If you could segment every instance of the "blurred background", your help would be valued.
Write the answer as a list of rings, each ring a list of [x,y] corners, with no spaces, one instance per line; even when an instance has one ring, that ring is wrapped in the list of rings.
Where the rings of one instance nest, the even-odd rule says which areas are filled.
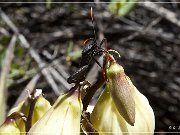
[[[13,106],[18,100],[22,100],[23,96],[27,92],[26,89],[32,90],[36,88],[41,88],[46,98],[53,103],[59,95],[65,92],[72,86],[66,82],[67,77],[77,70],[79,64],[84,41],[88,38],[94,37],[92,24],[90,14],[90,8],[93,7],[93,12],[96,35],[98,39],[98,43],[105,37],[108,43],[106,47],[116,50],[121,54],[121,59],[114,55],[118,61],[124,68],[126,73],[131,79],[140,92],[144,94],[148,99],[154,111],[156,119],[156,132],[180,132],[180,109],[179,105],[180,101],[180,3],[176,0],[167,0],[166,3],[157,0],[135,3],[137,0],[122,0],[123,2],[127,1],[129,3],[97,3],[100,1],[85,3],[83,0],[82,3],[53,3],[53,0],[48,1],[39,0],[40,3],[0,3],[0,77],[0,94],[6,93],[7,99],[7,110]],[[98,79],[98,74],[94,74],[99,68],[96,64],[92,65],[86,80],[94,81]],[[94,104],[99,95],[96,93],[91,104]],[[115,0],[106,2],[117,2]]]

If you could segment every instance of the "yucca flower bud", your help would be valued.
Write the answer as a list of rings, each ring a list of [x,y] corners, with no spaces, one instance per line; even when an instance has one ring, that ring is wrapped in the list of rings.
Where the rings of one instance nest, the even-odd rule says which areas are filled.
[[[21,129],[22,126],[25,127],[25,123],[24,119],[27,119],[25,118],[23,119],[24,116],[21,116],[21,114],[17,113],[18,114],[14,113],[13,114],[6,118],[5,122],[0,126],[0,135],[8,135],[6,134],[11,135],[25,135],[25,131],[24,133]],[[21,125],[20,127],[20,123],[22,123]]]
[[[21,133],[19,132],[21,132],[19,128],[17,126],[15,120],[10,120],[1,125],[0,130],[0,135],[7,135],[5,134],[12,135],[21,135]]]
[[[47,100],[41,95],[40,94],[37,98],[33,112],[32,120],[32,124],[36,123],[50,108],[51,106],[48,100]],[[32,99],[27,99],[26,101],[22,101],[22,102],[18,104],[19,105],[15,107],[10,110],[9,115],[13,113],[14,112],[20,112],[24,114],[25,114],[26,117],[28,117],[30,105],[32,101],[30,100]]]
[[[124,71],[123,67],[118,64],[114,62],[108,67],[106,72],[108,81],[106,87],[109,87],[109,89],[111,93],[112,98],[115,104],[117,109],[122,117],[131,125],[133,126],[135,122],[135,103],[134,99],[132,95],[132,93],[135,88],[133,84],[131,83],[129,83],[128,78],[124,72]]]
[[[54,104],[41,119],[34,124],[28,133],[28,135],[41,135],[39,134],[46,135],[67,135],[80,134],[80,122],[82,110],[83,108],[80,96],[80,93],[78,89],[74,90],[72,90],[66,94],[63,95],[58,98]]]
[[[91,121],[95,129],[101,134],[105,134],[109,133],[113,134],[113,135],[126,133],[131,134],[138,134],[143,132],[145,134],[153,134],[155,126],[155,120],[153,111],[146,97],[139,92],[125,73],[123,67],[118,64],[114,62],[110,64],[110,65],[107,69],[107,82],[105,90],[100,97],[91,115]]]

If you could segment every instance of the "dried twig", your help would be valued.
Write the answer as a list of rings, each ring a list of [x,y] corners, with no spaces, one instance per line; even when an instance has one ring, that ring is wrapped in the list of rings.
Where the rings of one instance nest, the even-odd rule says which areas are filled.
[[[163,30],[159,28],[155,29],[151,28],[153,29],[149,29],[144,32],[145,36],[144,35],[145,40],[147,37],[152,39],[157,38],[159,38],[165,41],[167,41],[171,42],[175,44],[180,44],[180,40],[176,39],[174,34],[172,33],[161,31]],[[121,26],[118,28],[111,28],[107,30],[105,34],[108,35],[112,34],[115,35],[122,35],[123,33],[136,32],[140,32],[142,31],[142,27],[134,26],[136,27],[130,26],[123,26],[125,25]]]
[[[148,9],[149,10],[153,11],[154,12],[162,17],[166,18],[167,20],[176,25],[179,27],[180,27],[180,19],[179,21],[175,13],[163,7],[161,7],[154,3],[149,1],[147,1],[145,2],[139,3],[139,5],[144,7]]]
[[[1,27],[0,28],[0,33],[6,36],[10,36],[10,34],[5,28]]]
[[[59,60],[55,61],[53,63],[54,66],[62,76],[66,79],[70,76],[68,74],[65,70],[65,68],[59,61]]]
[[[27,85],[24,90],[23,90],[18,98],[13,106],[15,107],[16,106],[22,101],[24,100],[24,101],[28,98],[29,94],[31,94],[34,90],[36,84],[40,77],[40,74],[38,74],[34,76]],[[29,92],[27,90],[28,88]]]
[[[64,87],[69,90],[71,87],[71,85],[67,83],[67,82],[55,69],[51,67],[49,67],[49,69],[54,77],[55,77],[55,79],[61,83],[61,85],[62,83]]]
[[[34,59],[38,64],[39,68],[42,69],[41,71],[44,76],[45,77],[47,81],[53,89],[55,93],[55,94],[59,95],[60,94],[59,89],[53,78],[50,73],[48,69],[46,68],[42,68],[45,67],[46,67],[46,63],[42,61],[39,55],[32,47],[30,49],[29,46],[30,48],[30,45],[27,41],[23,35],[19,35],[19,38],[21,42],[21,45],[26,48],[29,48],[29,51],[29,52]]]
[[[12,22],[9,18],[1,9],[0,7],[0,14],[2,18],[13,31],[13,32],[17,34],[18,33],[19,33],[18,29],[17,28]]]
[[[155,25],[158,23],[159,23],[159,21],[163,18],[159,17],[158,18],[154,20],[146,27],[142,27],[141,30],[142,31],[137,31],[130,35],[126,37],[121,39],[120,42],[122,43],[126,42],[130,40],[134,40],[133,39],[141,34],[144,34],[149,30]]]
[[[6,114],[6,98],[7,90],[6,92],[7,86],[7,80],[10,69],[11,63],[13,59],[14,55],[13,51],[14,53],[14,51],[16,40],[17,39],[16,35],[12,35],[14,36],[12,37],[7,49],[5,58],[3,63],[2,68],[0,79],[0,108],[1,112],[0,119],[0,125],[3,122]]]

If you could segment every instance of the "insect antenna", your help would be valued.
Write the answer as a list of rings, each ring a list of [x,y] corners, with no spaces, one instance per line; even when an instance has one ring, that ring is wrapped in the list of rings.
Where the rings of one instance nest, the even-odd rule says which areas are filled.
[[[95,41],[97,40],[96,35],[96,33],[94,23],[93,15],[92,6],[91,9],[91,19],[93,26],[94,37]]]

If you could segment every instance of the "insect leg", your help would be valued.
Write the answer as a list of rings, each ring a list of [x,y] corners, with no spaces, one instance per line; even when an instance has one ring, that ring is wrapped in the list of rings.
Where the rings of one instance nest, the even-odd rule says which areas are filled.
[[[100,46],[99,44],[100,48],[105,41],[105,45],[107,45],[107,39],[105,38],[100,42]]]
[[[117,54],[119,58],[121,57],[120,53],[115,50],[111,49],[109,49],[108,52],[113,52]]]
[[[90,38],[86,39],[83,43],[84,45],[91,40],[95,40],[93,38]]]
[[[93,57],[92,57],[95,62],[102,68],[101,64]]]

